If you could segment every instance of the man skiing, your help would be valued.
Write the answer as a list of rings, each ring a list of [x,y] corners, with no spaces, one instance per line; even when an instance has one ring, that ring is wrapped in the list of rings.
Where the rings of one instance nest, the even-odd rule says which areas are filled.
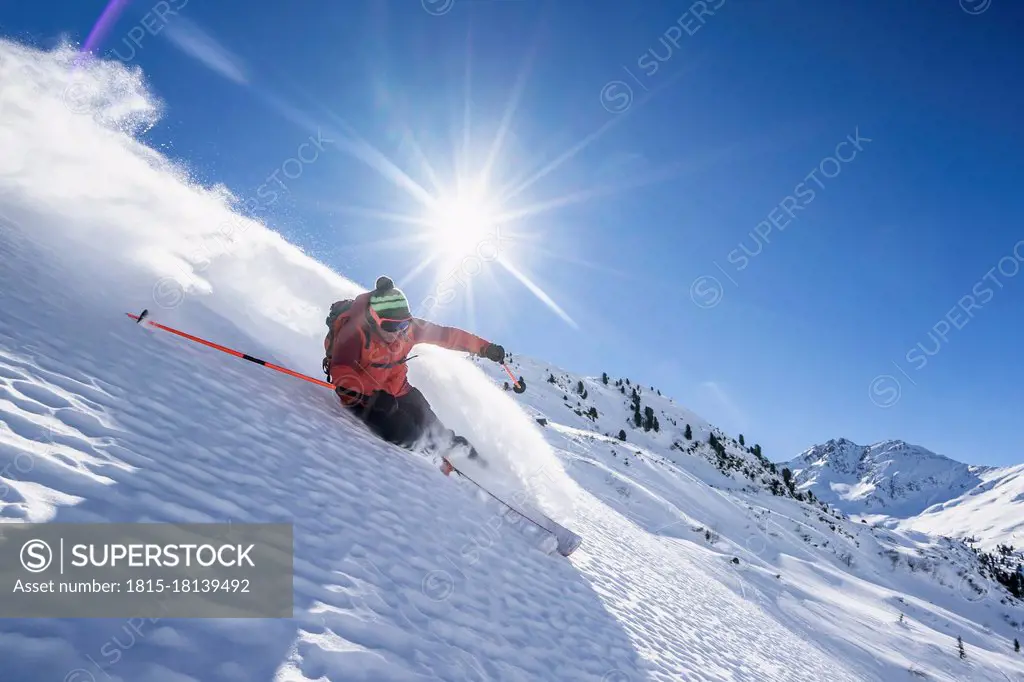
[[[333,304],[327,322],[329,330],[324,342],[326,356],[323,363],[324,370],[344,406],[352,411],[383,439],[404,447],[411,447],[421,442],[444,453],[456,445],[469,446],[471,459],[478,456],[467,440],[444,427],[421,392],[408,383],[406,362],[413,345],[424,343],[475,354],[499,363],[504,362],[505,352],[502,347],[460,329],[441,326],[413,316],[404,293],[386,275],[377,279],[374,291]]]

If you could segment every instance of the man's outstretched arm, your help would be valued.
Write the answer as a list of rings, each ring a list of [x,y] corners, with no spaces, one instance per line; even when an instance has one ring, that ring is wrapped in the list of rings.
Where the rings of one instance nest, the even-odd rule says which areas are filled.
[[[497,362],[503,362],[505,354],[503,348],[482,338],[458,328],[439,325],[419,318],[414,318],[410,329],[414,343],[424,343],[438,346],[452,350],[467,352],[482,356]]]

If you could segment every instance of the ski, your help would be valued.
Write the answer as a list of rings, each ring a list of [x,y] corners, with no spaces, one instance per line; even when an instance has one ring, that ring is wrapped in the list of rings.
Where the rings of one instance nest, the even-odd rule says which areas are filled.
[[[582,543],[582,537],[571,531],[534,508],[521,504],[513,505],[497,496],[465,473],[456,468],[447,457],[442,457],[441,470],[446,476],[453,472],[470,482],[480,490],[506,508],[554,537],[557,543],[557,551],[564,557],[570,556]]]

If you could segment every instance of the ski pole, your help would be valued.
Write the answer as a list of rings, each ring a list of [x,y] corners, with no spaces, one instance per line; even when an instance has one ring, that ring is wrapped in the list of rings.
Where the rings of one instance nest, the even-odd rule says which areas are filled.
[[[525,387],[521,385],[507,365],[502,362],[502,366],[513,381],[514,391],[517,393],[521,393],[525,392]]]
[[[138,315],[126,313],[128,317],[135,320],[137,324],[144,322],[148,325],[237,357],[288,375],[333,390],[337,388],[332,384],[265,361],[187,333],[147,319],[149,309],[145,309]]]
[[[503,506],[516,514],[520,517],[528,521],[547,533],[554,535],[551,530],[545,527],[509,504],[488,490],[472,478],[454,466],[447,457],[442,457],[443,462],[454,472],[467,480],[479,489]]]

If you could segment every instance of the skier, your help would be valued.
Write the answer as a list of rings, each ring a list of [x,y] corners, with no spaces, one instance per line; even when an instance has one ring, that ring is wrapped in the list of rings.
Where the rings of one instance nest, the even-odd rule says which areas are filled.
[[[431,450],[446,452],[456,446],[468,446],[470,459],[479,455],[465,438],[457,435],[442,424],[421,392],[409,384],[407,377],[408,354],[414,345],[424,343],[472,353],[500,363],[506,358],[503,347],[456,328],[441,326],[413,316],[404,293],[386,275],[377,279],[374,290],[333,304],[327,322],[329,330],[324,342],[325,354],[323,368],[344,406],[352,411],[383,439],[407,448],[423,443]],[[451,470],[445,462],[441,469],[447,474]]]

